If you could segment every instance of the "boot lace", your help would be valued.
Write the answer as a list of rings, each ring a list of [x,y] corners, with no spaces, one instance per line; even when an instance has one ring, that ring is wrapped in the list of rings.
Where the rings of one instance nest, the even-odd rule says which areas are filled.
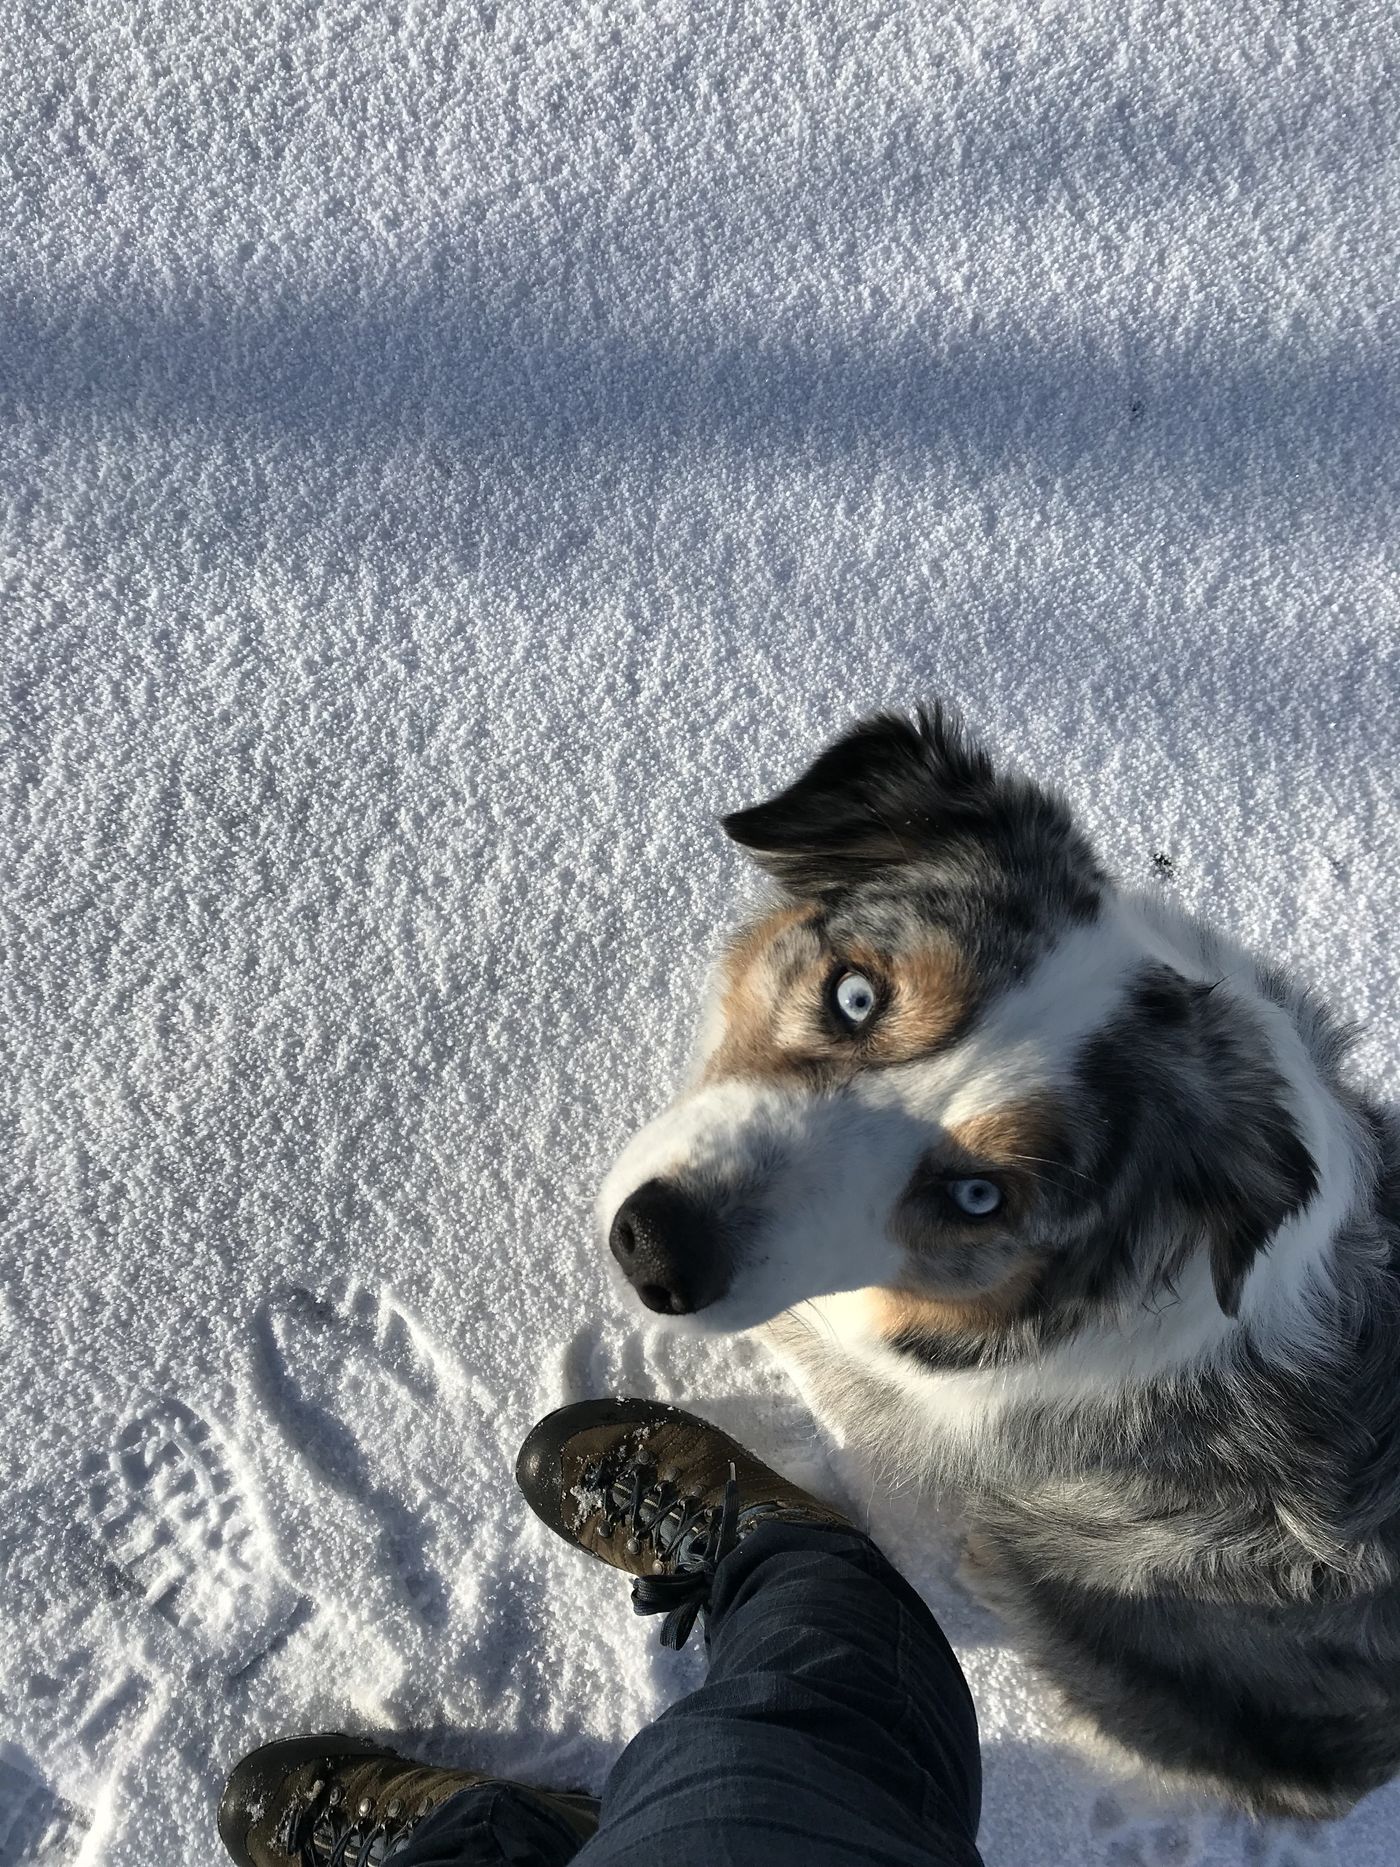
[[[718,1506],[685,1494],[644,1461],[635,1461],[616,1479],[601,1464],[586,1476],[584,1484],[604,1498],[600,1534],[609,1538],[624,1524],[630,1541],[649,1546],[670,1573],[635,1577],[630,1596],[637,1615],[664,1614],[659,1637],[662,1645],[675,1650],[685,1645],[701,1612],[707,1607],[718,1566],[762,1517],[771,1514],[774,1506],[763,1504],[740,1508],[736,1473],[733,1464]]]
[[[408,1815],[398,1800],[391,1800],[378,1820],[373,1819],[373,1802],[365,1798],[352,1815],[345,1803],[343,1785],[318,1778],[304,1800],[289,1808],[273,1841],[274,1848],[288,1856],[299,1867],[379,1867],[402,1852],[422,1813]]]

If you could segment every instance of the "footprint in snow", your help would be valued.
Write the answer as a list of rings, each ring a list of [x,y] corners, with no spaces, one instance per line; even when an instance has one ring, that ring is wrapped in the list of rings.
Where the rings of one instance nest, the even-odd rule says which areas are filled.
[[[0,1761],[0,1867],[68,1867],[77,1861],[92,1820],[90,1812],[61,1798],[36,1776],[31,1776],[10,1762]]]
[[[441,1539],[459,1554],[472,1538],[458,1501],[476,1480],[472,1457],[481,1455],[481,1418],[494,1410],[488,1392],[468,1380],[391,1294],[350,1279],[323,1296],[291,1283],[274,1292],[255,1320],[266,1395],[296,1449],[326,1485],[367,1512],[375,1523],[382,1552],[416,1613],[431,1625],[442,1623],[452,1599],[432,1547]]]
[[[141,1395],[117,1431],[106,1455],[92,1455],[83,1468],[90,1516],[99,1541],[120,1576],[197,1650],[231,1677],[243,1672],[289,1629],[304,1602],[283,1573],[252,1482],[236,1452],[208,1422],[177,1397]]]

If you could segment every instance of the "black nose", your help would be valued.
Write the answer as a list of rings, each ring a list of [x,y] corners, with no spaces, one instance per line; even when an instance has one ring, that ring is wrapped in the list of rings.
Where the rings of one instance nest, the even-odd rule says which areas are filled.
[[[663,1180],[653,1179],[634,1192],[615,1214],[609,1237],[610,1250],[644,1305],[657,1313],[683,1315],[708,1307],[723,1294],[729,1280],[718,1229],[713,1216],[698,1198]]]

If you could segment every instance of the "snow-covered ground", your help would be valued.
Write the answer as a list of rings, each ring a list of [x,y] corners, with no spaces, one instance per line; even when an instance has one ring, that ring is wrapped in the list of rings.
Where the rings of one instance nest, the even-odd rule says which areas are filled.
[[[0,663],[0,1168],[0,1864],[213,1862],[212,1803],[227,1764],[261,1738],[328,1723],[543,1779],[597,1781],[628,1734],[698,1676],[698,1658],[660,1655],[617,1581],[535,1529],[509,1477],[514,1446],[542,1408],[599,1389],[651,1390],[707,1411],[813,1481],[837,1486],[789,1388],[754,1345],[703,1348],[646,1335],[612,1297],[589,1223],[600,1168],[679,1076],[710,941],[749,883],[713,818],[789,776],[833,729],[870,706],[950,693],[1001,749],[1072,792],[1110,858],[1292,961],[1367,1026],[1359,1063],[1374,1087],[1398,1093],[1397,329],[1397,15],[1388,1],[906,0],[524,0],[12,0],[0,19]],[[1395,1867],[1400,1790],[1379,1796],[1333,1834],[1260,1837],[1205,1813],[1140,1816],[1068,1756],[1024,1667],[952,1581],[952,1529],[911,1524],[876,1496],[871,1520],[947,1619],[984,1717],[989,1867],[1191,1867],[1265,1860]]]

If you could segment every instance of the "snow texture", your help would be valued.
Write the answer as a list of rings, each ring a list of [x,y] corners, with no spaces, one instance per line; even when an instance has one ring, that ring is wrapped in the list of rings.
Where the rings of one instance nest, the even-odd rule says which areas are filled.
[[[955,1527],[875,1495],[813,1434],[789,1385],[756,1345],[668,1342],[618,1303],[590,1229],[601,1169],[679,1078],[711,940],[751,884],[715,813],[761,797],[861,709],[948,693],[1005,754],[1069,789],[1107,857],[1295,964],[1364,1025],[1362,1074],[1395,1095],[1397,859],[1397,13],[1385,0],[956,0],[843,6],[828,0],[241,0],[11,0],[1,19],[0,995],[0,1614],[0,1864],[213,1861],[215,1791],[240,1751],[283,1731],[349,1725],[427,1753],[560,1782],[597,1781],[630,1733],[700,1675],[628,1613],[623,1585],[529,1521],[509,1475],[514,1447],[543,1408],[604,1389],[652,1391],[691,1404],[862,1510],[947,1619],[982,1707],[991,1866],[1394,1865],[1400,1792],[1381,1793],[1336,1832],[1255,1831],[1205,1811],[1144,1811],[1072,1758],[1024,1665],[954,1583]]]

